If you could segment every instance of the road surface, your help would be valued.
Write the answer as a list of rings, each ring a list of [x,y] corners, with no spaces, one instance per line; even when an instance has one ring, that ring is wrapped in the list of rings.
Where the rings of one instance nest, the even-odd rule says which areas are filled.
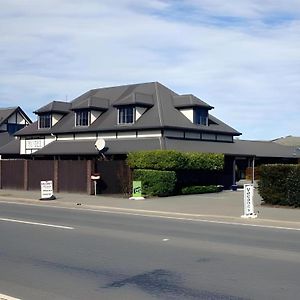
[[[0,293],[23,300],[106,299],[228,299],[299,299],[300,291],[300,231],[250,227],[245,226],[178,220],[111,213],[87,211],[81,208],[71,209],[15,204],[0,203]]]

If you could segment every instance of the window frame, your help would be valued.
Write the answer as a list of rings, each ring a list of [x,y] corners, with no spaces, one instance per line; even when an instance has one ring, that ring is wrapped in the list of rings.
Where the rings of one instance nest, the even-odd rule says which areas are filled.
[[[208,125],[208,111],[204,109],[199,108],[195,108],[193,114],[193,123],[197,125],[209,126]],[[204,115],[203,113],[205,113],[205,117]]]
[[[136,107],[132,106],[124,106],[118,108],[118,124],[120,125],[133,124],[135,123],[136,113]],[[130,114],[129,112],[130,109]]]
[[[85,127],[90,125],[90,110],[84,109],[83,110],[79,110],[75,111],[75,126],[78,127]],[[83,115],[86,114],[86,116]]]
[[[48,129],[52,127],[52,114],[50,113],[47,113],[39,115],[38,126],[39,129]]]

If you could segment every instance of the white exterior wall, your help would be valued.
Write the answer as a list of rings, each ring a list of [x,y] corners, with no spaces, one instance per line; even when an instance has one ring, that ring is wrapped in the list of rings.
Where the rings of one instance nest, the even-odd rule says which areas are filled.
[[[33,138],[31,139],[23,137],[20,138],[20,154],[29,154],[33,153],[37,151],[55,140],[55,137],[50,135],[51,136],[46,136],[38,138]]]
[[[61,134],[57,135],[57,140],[74,140],[74,136],[69,134]]]
[[[142,115],[146,110],[146,108],[140,107],[136,107],[135,121],[137,121]]]
[[[109,133],[100,133],[98,134],[98,138],[109,139],[116,139],[116,133],[111,132]]]
[[[136,133],[134,132],[118,132],[117,137],[118,138],[136,138]]]
[[[91,124],[103,113],[99,111],[96,111],[92,110],[91,113]]]
[[[192,122],[193,122],[193,119],[194,113],[193,109],[189,108],[190,109],[180,109],[180,112]]]
[[[88,140],[90,139],[95,140],[96,138],[96,134],[94,133],[95,134],[89,133],[76,133],[75,136],[75,140],[83,140],[81,139]]]
[[[61,119],[63,115],[59,114],[52,114],[52,126],[53,126]]]
[[[137,137],[140,138],[155,137],[160,137],[162,136],[161,131],[157,130],[151,130],[153,131],[148,130],[150,131],[138,131]]]
[[[21,114],[17,113],[17,123],[20,124],[26,124],[26,121]]]

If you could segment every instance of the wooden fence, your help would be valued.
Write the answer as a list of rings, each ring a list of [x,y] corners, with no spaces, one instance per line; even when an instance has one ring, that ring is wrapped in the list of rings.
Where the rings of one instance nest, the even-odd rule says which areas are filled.
[[[63,192],[85,193],[90,194],[94,193],[93,183],[90,176],[95,172],[100,173],[100,179],[97,185],[97,194],[111,194],[128,193],[129,189],[131,174],[130,170],[124,161],[105,161],[83,160],[0,160],[0,189],[7,189],[30,190],[40,190],[40,181],[47,180],[53,180],[54,193]]]

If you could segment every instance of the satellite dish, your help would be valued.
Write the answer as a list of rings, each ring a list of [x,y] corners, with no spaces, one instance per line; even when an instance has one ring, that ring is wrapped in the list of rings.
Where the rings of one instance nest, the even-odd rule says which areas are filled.
[[[99,152],[104,149],[105,145],[105,140],[101,138],[100,138],[96,140],[95,145],[96,148]]]

